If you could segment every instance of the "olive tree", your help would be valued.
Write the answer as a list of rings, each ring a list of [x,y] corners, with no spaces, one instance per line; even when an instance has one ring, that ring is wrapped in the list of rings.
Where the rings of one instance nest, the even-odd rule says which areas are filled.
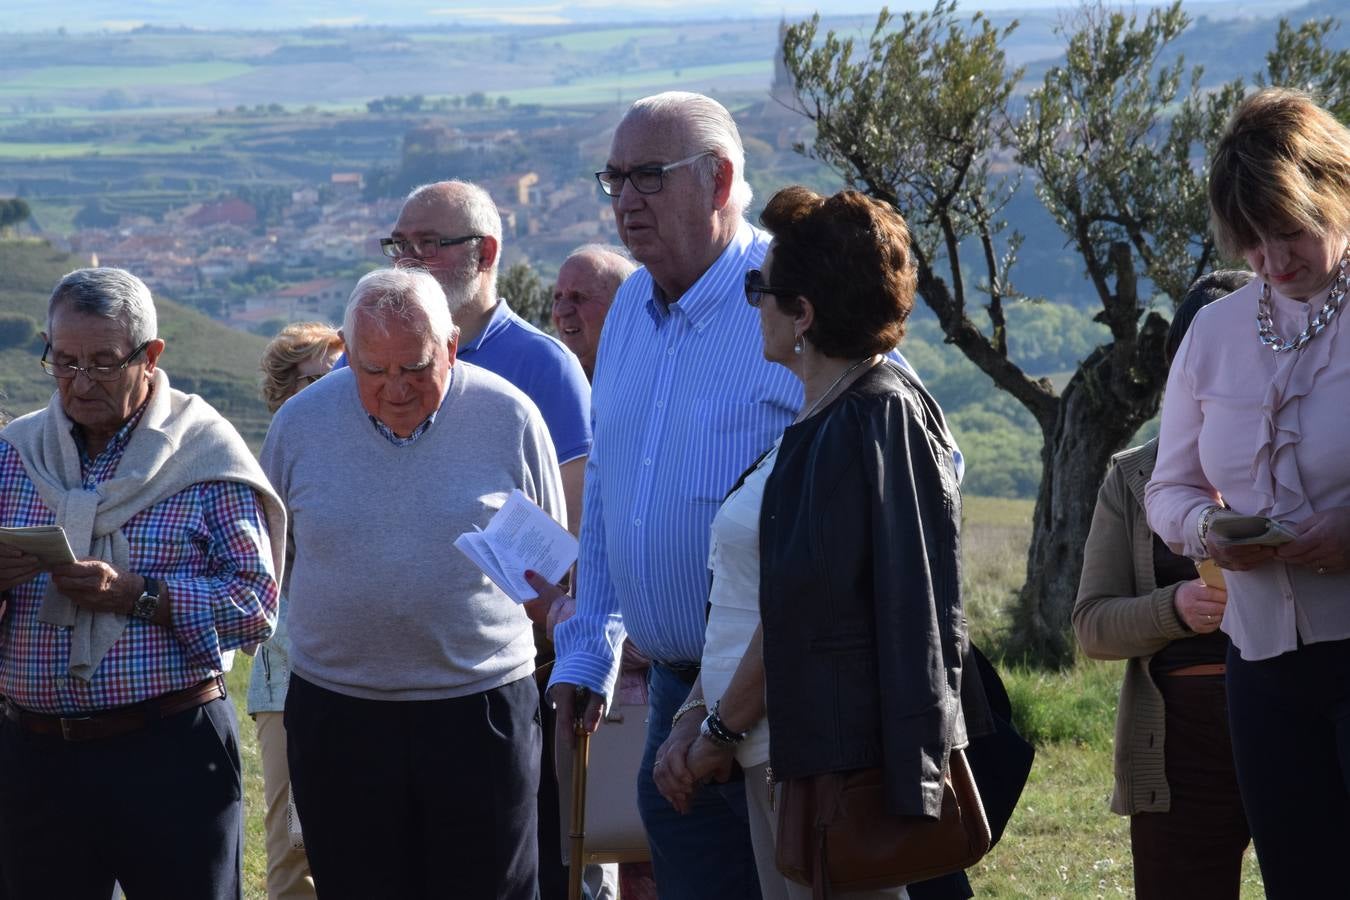
[[[1205,155],[1243,90],[1238,82],[1207,93],[1181,58],[1164,65],[1164,50],[1189,25],[1178,1],[1143,18],[1086,5],[1060,29],[1066,41],[1066,56],[1013,111],[1014,91],[1023,73],[1010,69],[1001,45],[1016,23],[1000,30],[977,12],[967,24],[957,21],[955,0],[939,0],[931,12],[893,17],[884,9],[866,45],[834,33],[818,36],[819,17],[788,29],[783,49],[802,113],[816,124],[816,138],[804,151],[834,167],[851,184],[895,206],[912,225],[920,296],[936,315],[946,339],[1030,412],[1042,432],[1042,466],[1026,579],[1018,597],[1009,652],[1054,667],[1074,659],[1070,617],[1095,496],[1112,455],[1156,412],[1166,373],[1161,350],[1168,322],[1153,309],[1153,289],[1178,302],[1190,282],[1217,262],[1206,224]],[[1022,299],[1012,281],[1021,235],[1008,232],[999,215],[1022,174],[1032,177],[1035,191],[1084,265],[1086,283],[1111,338],[1084,358],[1062,391],[1024,372],[1008,352],[1007,304]],[[1274,60],[1310,84],[1327,87],[1337,58],[1322,43],[1329,26],[1298,31],[1282,26],[1268,77],[1283,80]]]

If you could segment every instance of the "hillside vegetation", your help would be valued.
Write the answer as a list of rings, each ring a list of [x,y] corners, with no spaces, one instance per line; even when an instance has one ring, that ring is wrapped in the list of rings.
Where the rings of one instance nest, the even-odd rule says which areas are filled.
[[[234,330],[158,295],[155,299],[161,337],[167,342],[161,362],[174,387],[201,395],[233,422],[250,444],[258,447],[267,428],[267,410],[257,395],[258,361],[266,342],[262,338]],[[43,373],[37,362],[44,346],[35,333],[45,328],[46,304],[52,288],[64,274],[89,263],[39,241],[0,241],[0,319],[9,329],[0,332],[0,403],[9,414],[23,414],[45,405],[55,387],[51,378]],[[31,336],[17,345],[4,342],[4,334],[19,336],[25,326],[13,323],[16,315],[32,319]]]

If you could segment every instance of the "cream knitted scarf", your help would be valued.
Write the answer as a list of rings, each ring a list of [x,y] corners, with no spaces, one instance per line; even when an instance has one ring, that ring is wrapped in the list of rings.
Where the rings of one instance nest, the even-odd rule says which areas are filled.
[[[54,512],[77,558],[97,558],[126,571],[130,561],[129,547],[121,529],[130,518],[196,483],[210,481],[238,482],[250,486],[260,498],[268,524],[272,557],[278,583],[283,575],[286,523],[283,505],[237,431],[201,397],[171,389],[165,371],[156,368],[147,409],[129,439],[115,474],[92,491],[83,490],[79,452],[71,433],[72,423],[61,407],[59,393],[54,395],[47,408],[16,419],[0,433],[0,437],[17,449],[27,473],[45,504]],[[92,611],[76,605],[50,582],[39,613],[40,622],[71,629],[69,672],[74,676],[89,681],[110,648],[122,635],[127,619],[126,615]]]

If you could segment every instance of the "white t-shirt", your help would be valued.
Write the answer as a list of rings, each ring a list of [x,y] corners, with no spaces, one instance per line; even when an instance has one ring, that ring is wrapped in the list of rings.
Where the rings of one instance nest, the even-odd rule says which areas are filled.
[[[742,485],[723,502],[712,523],[709,568],[714,572],[709,600],[711,605],[702,660],[702,682],[705,699],[710,710],[725,692],[759,625],[759,520],[765,484],[775,465],[781,437]],[[762,718],[737,748],[736,758],[743,768],[764,764],[769,758],[769,731],[767,718]]]

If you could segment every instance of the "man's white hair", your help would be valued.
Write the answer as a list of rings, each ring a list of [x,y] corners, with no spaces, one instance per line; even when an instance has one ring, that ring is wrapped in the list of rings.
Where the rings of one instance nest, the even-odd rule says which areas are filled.
[[[564,263],[575,258],[586,257],[594,260],[594,268],[601,277],[612,279],[616,285],[620,284],[638,267],[627,250],[623,246],[591,243],[578,247],[568,254]]]
[[[344,313],[343,334],[349,348],[354,347],[358,320],[368,327],[372,325],[386,334],[390,320],[398,319],[415,333],[430,336],[437,344],[448,343],[455,328],[441,285],[424,269],[377,269],[362,277],[352,291]]]
[[[57,307],[68,302],[76,312],[117,321],[125,327],[132,348],[157,337],[157,316],[151,293],[142,280],[121,268],[102,267],[79,269],[66,274],[55,287],[49,300],[47,327],[48,335],[52,332],[52,318]]]
[[[743,216],[752,199],[752,189],[744,177],[745,153],[736,124],[727,109],[714,99],[693,92],[669,91],[639,99],[630,108],[624,118],[639,117],[680,121],[686,126],[688,143],[680,154],[682,158],[705,150],[714,154],[693,165],[706,185],[711,187],[714,181],[718,158],[728,160],[732,166],[732,185],[727,212],[736,217]]]

